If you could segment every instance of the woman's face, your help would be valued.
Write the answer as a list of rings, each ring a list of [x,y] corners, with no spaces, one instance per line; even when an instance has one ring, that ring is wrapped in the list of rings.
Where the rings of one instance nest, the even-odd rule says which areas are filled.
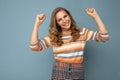
[[[55,17],[56,19],[57,24],[61,27],[62,30],[66,30],[70,29],[71,25],[71,21],[70,17],[64,10],[60,10],[56,15]]]

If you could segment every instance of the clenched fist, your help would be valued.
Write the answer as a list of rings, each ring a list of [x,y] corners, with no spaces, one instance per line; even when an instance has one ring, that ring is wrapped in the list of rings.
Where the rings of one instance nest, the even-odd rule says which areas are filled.
[[[36,16],[36,23],[37,23],[41,24],[45,19],[46,18],[45,14],[40,14]]]
[[[86,8],[86,13],[90,16],[94,18],[97,16],[98,16],[98,15],[97,11],[93,8]]]

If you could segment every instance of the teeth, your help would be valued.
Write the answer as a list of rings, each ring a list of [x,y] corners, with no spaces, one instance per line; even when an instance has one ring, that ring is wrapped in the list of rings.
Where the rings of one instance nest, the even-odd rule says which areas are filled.
[[[70,23],[65,23],[64,26],[68,26],[69,24]]]

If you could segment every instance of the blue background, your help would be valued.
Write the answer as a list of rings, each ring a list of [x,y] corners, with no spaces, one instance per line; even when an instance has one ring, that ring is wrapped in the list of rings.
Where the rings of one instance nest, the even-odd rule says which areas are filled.
[[[120,37],[119,38],[120,27],[120,18],[119,13],[120,15],[120,8],[119,10],[120,5],[120,1],[118,0],[65,0],[0,0],[0,80],[50,80],[52,69],[53,64],[54,60],[53,59],[52,48],[49,48],[41,52],[38,52],[30,51],[29,46],[30,39],[34,24],[36,17],[37,14],[41,13],[45,13],[47,18],[43,24],[41,26],[39,32],[39,38],[42,38],[48,34],[49,25],[51,13],[53,9],[60,6],[60,7],[64,7],[68,9],[77,23],[80,27],[86,27],[95,31],[97,28],[96,24],[93,19],[86,14],[85,9],[88,7],[93,7],[97,10],[105,24],[109,32],[110,38],[109,42],[103,43],[98,43],[94,41],[92,42],[88,42],[85,49],[84,60],[85,69],[86,75],[86,80],[120,80],[120,46],[119,48],[120,42],[119,43]]]

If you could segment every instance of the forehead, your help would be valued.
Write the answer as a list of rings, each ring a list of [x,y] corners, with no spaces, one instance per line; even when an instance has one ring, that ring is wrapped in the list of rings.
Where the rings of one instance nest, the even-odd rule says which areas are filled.
[[[60,11],[56,13],[56,18],[60,18],[67,14],[68,15],[66,12],[67,11],[61,10]]]

